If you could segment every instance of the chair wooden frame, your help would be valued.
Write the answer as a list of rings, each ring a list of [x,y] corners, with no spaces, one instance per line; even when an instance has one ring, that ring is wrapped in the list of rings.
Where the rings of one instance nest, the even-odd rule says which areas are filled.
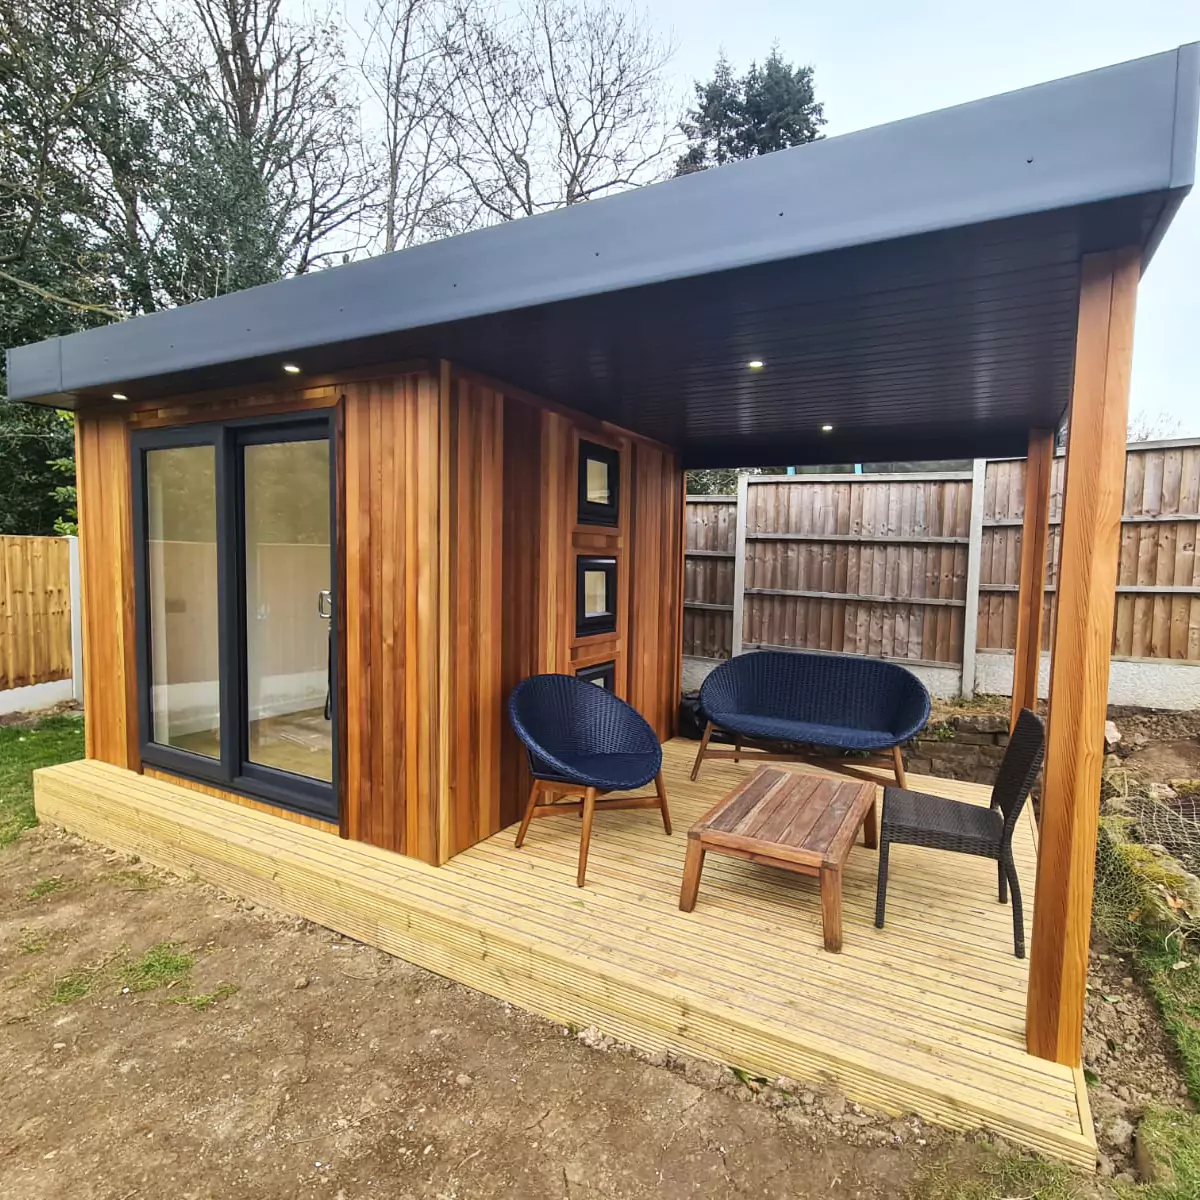
[[[583,821],[581,832],[577,877],[577,887],[584,887],[594,814],[598,810],[657,808],[660,812],[667,836],[673,833],[663,775],[659,770],[654,779],[656,792],[654,796],[617,797],[604,799],[605,793],[594,787],[584,788],[577,784],[540,779],[534,779],[527,806],[515,839],[515,848],[522,847],[532,819],[570,813],[580,813]],[[581,795],[583,799],[571,801],[560,798]]]
[[[767,762],[796,762],[875,783],[879,782],[878,778],[863,768],[881,768],[893,770],[898,787],[905,788],[907,784],[902,752],[898,745],[892,747],[889,755],[877,754],[849,759],[834,755],[829,756],[777,751],[764,744],[734,735],[734,750],[711,749],[709,744],[712,734],[719,728],[709,719],[701,740],[690,778],[696,781],[702,762],[708,759]]]

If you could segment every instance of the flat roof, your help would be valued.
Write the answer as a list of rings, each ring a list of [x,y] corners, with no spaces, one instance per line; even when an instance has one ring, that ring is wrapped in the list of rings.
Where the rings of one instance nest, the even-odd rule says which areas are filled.
[[[1025,430],[1058,422],[1069,394],[1081,255],[1136,243],[1149,259],[1194,178],[1200,87],[1200,42],[1167,52],[343,266],[7,351],[12,399],[80,409],[120,391],[134,399],[276,380],[286,359],[314,374],[414,357],[444,357],[677,446],[691,465],[1024,453]]]

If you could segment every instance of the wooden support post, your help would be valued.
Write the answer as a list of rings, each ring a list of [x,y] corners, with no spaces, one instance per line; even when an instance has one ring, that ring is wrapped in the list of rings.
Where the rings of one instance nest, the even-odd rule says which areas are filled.
[[[1080,1065],[1109,667],[1123,498],[1126,430],[1136,293],[1141,263],[1140,250],[1131,248],[1083,258],[1073,389],[1070,407],[1058,587],[1058,612],[1052,656],[1049,724],[1040,831],[1035,912],[1027,1003],[1026,1040],[1030,1053],[1073,1067]]]
[[[1051,475],[1054,453],[1054,430],[1030,430],[1027,456],[1016,634],[1010,724],[1012,730],[1023,707],[1037,710],[1039,672],[1043,622],[1049,519]]]

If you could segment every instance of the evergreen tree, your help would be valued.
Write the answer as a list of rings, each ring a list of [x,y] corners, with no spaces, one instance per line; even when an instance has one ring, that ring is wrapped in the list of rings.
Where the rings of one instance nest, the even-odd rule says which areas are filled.
[[[820,128],[825,122],[822,104],[815,99],[814,72],[812,66],[791,66],[774,46],[762,66],[753,62],[745,75],[737,78],[729,61],[723,54],[718,58],[711,80],[694,84],[695,104],[681,127],[688,140],[688,150],[677,160],[675,174],[679,175],[811,142],[821,136]]]

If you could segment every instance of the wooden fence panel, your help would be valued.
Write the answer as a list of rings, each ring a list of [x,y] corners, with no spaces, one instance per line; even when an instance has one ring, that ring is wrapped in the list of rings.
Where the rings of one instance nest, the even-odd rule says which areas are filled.
[[[1128,451],[1112,650],[1116,657],[1200,660],[1200,566],[1194,549],[1200,520],[1200,444],[1132,445]],[[1023,460],[988,462],[986,474],[979,613],[979,646],[983,649],[1014,649],[1025,464]],[[1064,460],[1060,455],[1053,465],[1043,648],[1049,650],[1055,614]]]
[[[747,502],[745,645],[817,649],[955,665],[962,657],[971,497],[970,477],[952,472],[939,478],[924,475],[769,478],[750,478]]]
[[[743,645],[817,649],[950,665],[962,664],[970,538],[971,476],[962,472],[944,471],[925,474],[750,476],[747,482]],[[1123,658],[1200,660],[1200,560],[1195,551],[1200,520],[1200,440],[1131,445],[1128,455],[1112,653]],[[688,498],[684,654],[723,659],[731,653],[735,567],[736,497]],[[994,460],[986,463],[979,559],[978,648],[1011,651],[1015,645],[1026,465],[1024,460]],[[1064,461],[1059,455],[1052,468],[1043,649],[1049,649],[1055,616]]]
[[[0,536],[0,691],[72,677],[69,541],[65,538]]]
[[[734,582],[734,553],[736,526],[736,501],[731,497],[689,497],[687,504],[685,563],[683,651],[685,655],[716,659],[729,657],[732,651],[732,617]]]

